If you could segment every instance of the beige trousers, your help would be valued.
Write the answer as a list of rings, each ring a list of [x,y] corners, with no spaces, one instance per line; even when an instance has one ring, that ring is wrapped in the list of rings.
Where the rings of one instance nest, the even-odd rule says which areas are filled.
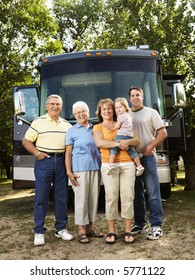
[[[74,198],[75,218],[75,224],[78,225],[87,225],[90,223],[94,223],[96,219],[98,206],[98,200],[100,188],[100,175],[101,177],[100,171],[88,171],[84,172],[73,172],[80,177],[76,179],[79,184],[80,185],[76,187],[72,186],[74,193]]]
[[[134,205],[133,207],[134,199],[134,193],[135,171],[135,163],[130,163],[125,165],[120,165],[115,168],[115,173],[112,175],[107,175],[107,166],[103,165],[101,168],[102,179],[104,184],[105,189],[106,203],[106,216],[107,220],[113,220],[118,218],[118,201],[120,195],[121,207],[121,217],[125,219],[133,219],[134,215]]]

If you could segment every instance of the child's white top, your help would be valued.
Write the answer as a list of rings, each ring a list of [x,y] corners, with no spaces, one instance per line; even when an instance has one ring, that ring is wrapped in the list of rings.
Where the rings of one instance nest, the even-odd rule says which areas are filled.
[[[121,125],[120,129],[117,130],[117,135],[129,136],[132,137],[134,136],[133,131],[133,124],[132,119],[129,113],[125,112],[117,116],[117,122],[121,122],[122,125]]]

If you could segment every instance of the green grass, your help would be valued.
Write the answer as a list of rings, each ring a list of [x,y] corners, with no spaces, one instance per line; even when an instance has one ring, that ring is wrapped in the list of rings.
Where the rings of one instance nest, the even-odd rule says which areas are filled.
[[[8,193],[13,192],[12,185],[12,181],[10,180],[0,180],[0,196],[3,195],[10,194]]]

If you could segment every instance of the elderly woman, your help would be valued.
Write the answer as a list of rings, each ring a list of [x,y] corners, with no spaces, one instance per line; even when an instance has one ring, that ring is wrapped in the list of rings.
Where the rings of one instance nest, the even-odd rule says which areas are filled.
[[[124,241],[127,243],[131,243],[135,241],[131,231],[132,220],[134,216],[134,206],[133,208],[134,199],[135,166],[132,159],[127,151],[129,145],[134,146],[139,143],[139,139],[135,133],[133,139],[114,141],[117,131],[115,128],[116,118],[114,101],[108,98],[99,101],[96,112],[100,123],[94,126],[93,131],[94,140],[96,144],[100,149],[102,160],[101,173],[105,189],[106,201],[106,216],[108,223],[108,233],[106,237],[106,243],[110,244],[114,244],[117,238],[116,227],[115,223],[118,216],[118,205],[119,195],[120,193],[121,207],[121,216],[124,220]],[[107,171],[109,163],[110,148],[114,148],[115,146],[120,148],[119,152],[114,161],[116,167],[114,173],[110,175],[107,174]]]
[[[65,162],[67,174],[71,182],[74,193],[75,220],[75,224],[78,225],[78,239],[80,243],[85,244],[90,242],[90,237],[94,237],[99,238],[103,237],[103,234],[97,232],[93,229],[93,225],[96,219],[98,204],[98,200],[100,185],[100,171],[101,159],[99,151],[94,141],[92,134],[92,124],[88,122],[89,114],[89,110],[88,106],[85,102],[79,101],[74,103],[72,109],[74,115],[77,123],[68,130],[66,138],[66,151]]]

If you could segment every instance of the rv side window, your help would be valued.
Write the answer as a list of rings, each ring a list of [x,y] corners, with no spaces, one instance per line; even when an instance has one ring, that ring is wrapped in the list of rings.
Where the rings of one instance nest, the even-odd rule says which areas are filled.
[[[20,91],[22,91],[24,98],[25,110],[25,114],[22,115],[22,119],[23,118],[28,121],[31,122],[36,118],[39,116],[39,103],[38,96],[36,88],[20,88]]]

